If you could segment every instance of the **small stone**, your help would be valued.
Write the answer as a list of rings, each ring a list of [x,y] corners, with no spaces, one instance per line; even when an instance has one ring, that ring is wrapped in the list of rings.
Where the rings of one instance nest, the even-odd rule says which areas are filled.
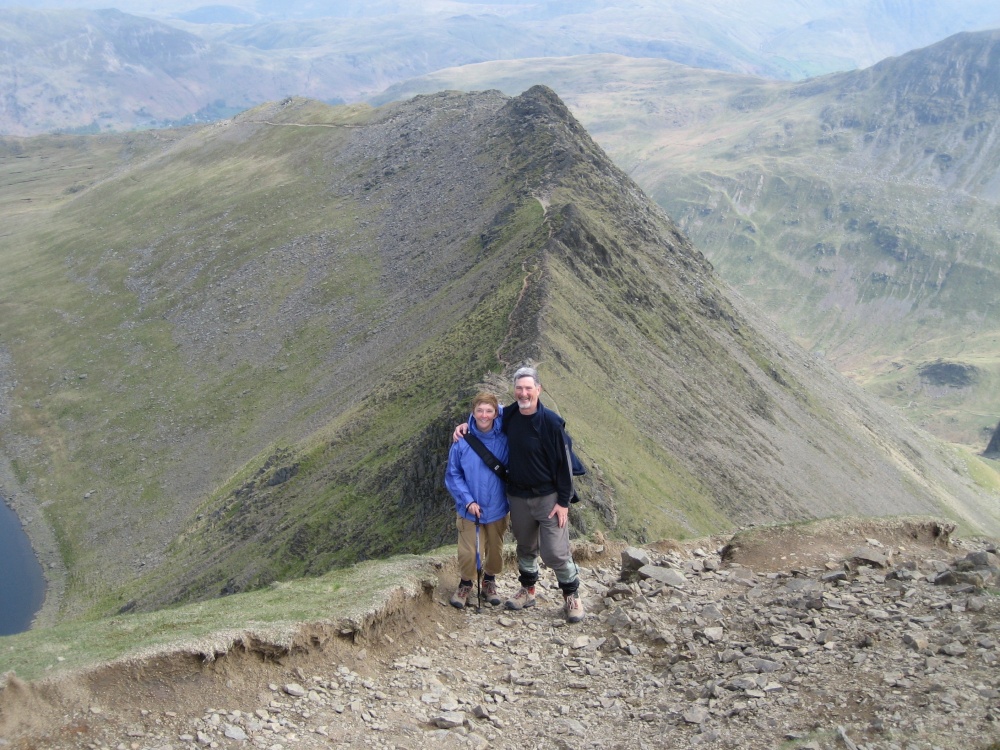
[[[842,636],[841,631],[834,628],[830,628],[820,632],[820,633],[816,638],[816,643],[823,645],[829,645],[838,641]]]
[[[868,546],[855,549],[850,556],[850,560],[857,564],[872,566],[873,567],[884,568],[888,566],[889,558],[881,552]]]
[[[556,726],[556,733],[571,734],[580,737],[585,737],[587,734],[585,726],[580,721],[573,719],[561,719]]]
[[[990,562],[989,553],[985,551],[977,551],[968,554],[964,559],[965,561],[969,563],[974,567],[990,567]]]
[[[640,548],[630,546],[621,551],[621,561],[622,575],[638,571],[644,566],[651,564],[652,560],[647,552]]]
[[[707,627],[702,631],[705,638],[707,640],[711,643],[718,643],[724,640],[725,636],[724,628],[720,627]]]
[[[473,716],[478,719],[487,719],[491,716],[487,708],[481,704],[474,706],[472,712]]]
[[[237,741],[244,741],[248,739],[248,736],[242,728],[232,725],[227,725],[223,734],[228,738]]]
[[[682,573],[674,569],[653,565],[645,565],[637,571],[641,577],[658,581],[668,586],[676,588],[682,588],[687,584],[687,580]]]
[[[989,601],[986,597],[978,596],[970,596],[967,601],[966,606],[967,610],[971,612],[982,612],[986,607]]]
[[[444,729],[450,729],[463,726],[465,719],[465,715],[459,712],[452,711],[439,714],[432,719],[432,723],[438,727]]]
[[[734,678],[727,683],[726,687],[732,690],[750,690],[758,687],[758,684],[753,675],[742,675]]]
[[[683,713],[682,717],[684,721],[690,724],[701,724],[708,720],[709,716],[709,710],[702,706],[692,706]]]
[[[296,683],[291,683],[283,686],[283,689],[285,693],[293,697],[303,697],[307,695],[307,691],[300,685]]]
[[[968,649],[956,640],[943,646],[939,650],[939,652],[951,656],[957,656],[964,655]]]

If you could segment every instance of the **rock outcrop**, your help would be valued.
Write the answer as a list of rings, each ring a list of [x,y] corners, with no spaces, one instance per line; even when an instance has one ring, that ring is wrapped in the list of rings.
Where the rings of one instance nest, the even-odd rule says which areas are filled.
[[[994,458],[1000,457],[1000,423],[998,423],[983,454],[985,457]]]

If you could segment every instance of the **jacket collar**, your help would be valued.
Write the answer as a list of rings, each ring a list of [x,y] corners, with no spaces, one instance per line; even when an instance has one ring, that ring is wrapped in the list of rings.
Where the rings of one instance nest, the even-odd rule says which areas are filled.
[[[546,420],[543,415],[547,410],[543,405],[539,397],[536,412],[531,415],[527,415],[531,423],[537,431],[539,425],[545,424]],[[504,408],[501,416],[503,429],[506,431],[509,417],[515,412],[520,414],[516,401],[509,406]]]

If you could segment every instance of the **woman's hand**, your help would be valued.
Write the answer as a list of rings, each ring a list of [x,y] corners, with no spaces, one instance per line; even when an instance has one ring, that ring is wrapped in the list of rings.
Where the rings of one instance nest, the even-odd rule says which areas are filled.
[[[453,442],[457,442],[462,439],[465,434],[467,433],[469,428],[468,423],[460,423],[455,429],[453,433]]]
[[[479,519],[481,515],[481,509],[477,502],[472,502],[466,507],[466,511],[472,515]]]

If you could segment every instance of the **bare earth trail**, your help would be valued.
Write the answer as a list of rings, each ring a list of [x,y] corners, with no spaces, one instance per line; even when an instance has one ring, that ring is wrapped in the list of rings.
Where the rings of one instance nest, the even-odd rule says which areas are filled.
[[[565,625],[552,574],[544,574],[537,608],[518,613],[490,607],[456,610],[446,604],[456,577],[447,565],[440,569],[440,584],[411,600],[397,612],[346,638],[316,628],[309,648],[282,654],[254,642],[209,661],[186,655],[108,669],[51,685],[9,684],[1,703],[0,746],[6,750],[240,748],[511,748],[846,748],[890,750],[1000,748],[1000,607],[996,545],[987,540],[948,540],[949,528],[936,523],[822,522],[808,532],[789,528],[690,543],[662,543],[642,549],[586,544],[578,546],[588,615],[580,625]],[[515,581],[507,569],[502,594],[513,594]]]

